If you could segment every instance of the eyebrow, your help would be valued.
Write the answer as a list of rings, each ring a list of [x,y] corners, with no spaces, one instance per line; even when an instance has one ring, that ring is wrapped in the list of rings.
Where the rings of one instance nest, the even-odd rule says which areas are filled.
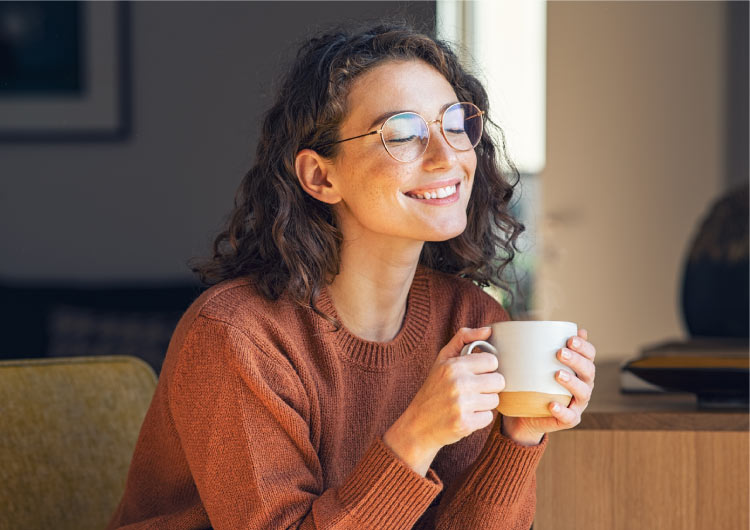
[[[377,116],[367,128],[368,132],[377,125],[379,125],[387,119],[394,115],[399,114],[405,112],[412,112],[416,113],[417,112],[412,110],[404,109],[400,110],[387,111]],[[459,102],[457,101],[453,101],[443,105],[440,110],[440,115],[447,108],[452,105]]]
[[[379,125],[387,119],[394,115],[404,112],[414,112],[407,110],[396,110],[394,111],[387,111],[377,116],[369,126],[367,127],[368,131],[377,125]]]

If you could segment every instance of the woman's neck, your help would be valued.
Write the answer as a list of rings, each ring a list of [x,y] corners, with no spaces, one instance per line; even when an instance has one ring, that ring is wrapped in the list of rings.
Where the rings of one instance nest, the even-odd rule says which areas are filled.
[[[422,248],[422,243],[409,242],[397,251],[390,245],[366,244],[361,240],[342,243],[340,255],[340,273],[333,281],[329,288],[332,300],[342,324],[353,334],[364,339],[377,342],[388,342],[396,336],[402,327],[406,311],[407,299]]]

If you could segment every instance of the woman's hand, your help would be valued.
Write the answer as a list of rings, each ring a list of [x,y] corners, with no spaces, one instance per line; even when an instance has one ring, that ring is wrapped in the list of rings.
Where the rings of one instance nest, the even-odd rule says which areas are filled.
[[[561,369],[556,375],[556,380],[563,386],[571,392],[573,396],[568,407],[563,407],[556,403],[549,404],[553,417],[529,418],[502,416],[502,434],[524,445],[534,445],[539,443],[544,433],[573,428],[580,423],[581,417],[589,402],[594,385],[595,373],[594,361],[596,353],[595,346],[587,341],[588,333],[586,329],[578,329],[578,337],[571,337],[567,343],[567,347],[557,352],[557,358],[572,369],[572,373]]]
[[[383,436],[384,443],[417,472],[424,476],[437,453],[443,446],[454,443],[468,435],[491,424],[494,416],[493,412],[500,402],[497,394],[505,388],[504,376],[496,372],[499,363],[493,354],[482,352],[461,357],[460,352],[464,345],[477,340],[485,340],[491,335],[491,328],[461,328],[445,347],[440,351],[424,383],[404,412]]]

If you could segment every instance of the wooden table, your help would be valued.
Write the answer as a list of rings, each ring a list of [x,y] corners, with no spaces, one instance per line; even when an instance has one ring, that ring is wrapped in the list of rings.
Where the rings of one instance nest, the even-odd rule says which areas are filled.
[[[619,363],[605,363],[597,366],[596,384],[590,404],[583,416],[581,424],[574,429],[551,434],[549,444],[537,473],[537,514],[533,530],[652,530],[695,530],[699,529],[748,530],[750,522],[748,514],[749,478],[748,470],[750,445],[748,412],[744,410],[699,410],[694,394],[620,394]]]

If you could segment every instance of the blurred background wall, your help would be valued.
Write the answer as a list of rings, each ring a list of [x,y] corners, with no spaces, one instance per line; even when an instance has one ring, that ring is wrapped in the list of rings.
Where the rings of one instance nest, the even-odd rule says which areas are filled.
[[[747,99],[747,63],[737,74],[737,50],[747,49],[746,8],[743,37],[729,45],[738,19],[727,2],[554,2],[547,4],[547,166],[539,177],[540,197],[536,208],[537,242],[543,249],[535,284],[535,317],[572,320],[588,328],[602,358],[630,358],[643,344],[685,334],[677,301],[681,269],[693,231],[712,201],[733,183],[747,180],[747,106],[736,106]],[[193,281],[186,260],[206,253],[230,206],[237,186],[252,162],[261,113],[272,103],[274,77],[299,40],[332,22],[400,15],[431,28],[434,23],[435,2],[229,2],[225,3],[137,2],[129,4],[130,30],[132,132],[123,142],[0,142],[0,282],[82,284]]]
[[[319,29],[341,22],[402,16],[426,27],[434,27],[434,2],[134,2],[129,4],[132,93],[132,133],[126,141],[90,143],[0,143],[0,249],[0,279],[102,281],[184,279],[192,276],[185,263],[191,256],[206,254],[229,209],[240,180],[252,163],[262,113],[272,103],[274,80],[300,41]]]
[[[747,3],[740,2],[548,2],[547,164],[540,177],[539,231],[544,254],[538,265],[535,305],[541,318],[573,320],[588,328],[602,358],[630,358],[645,344],[686,336],[679,300],[683,267],[692,238],[714,199],[731,187],[747,180]],[[733,37],[744,26],[744,38]]]

